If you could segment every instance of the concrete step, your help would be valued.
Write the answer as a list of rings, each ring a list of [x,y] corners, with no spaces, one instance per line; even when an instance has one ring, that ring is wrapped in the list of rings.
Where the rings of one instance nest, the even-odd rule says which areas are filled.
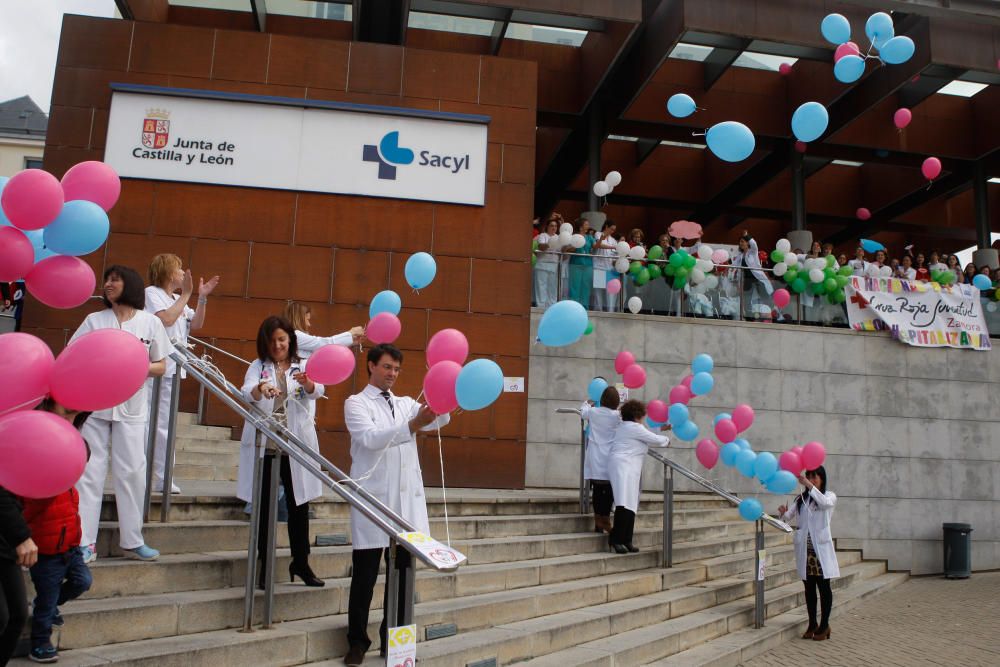
[[[227,467],[238,471],[239,459],[239,453],[235,452],[217,451],[209,452],[185,449],[176,451],[175,459],[176,465],[203,465],[219,467]]]
[[[173,478],[180,482],[186,480],[205,480],[234,481],[237,479],[238,469],[232,466],[194,465],[177,461],[174,467]]]

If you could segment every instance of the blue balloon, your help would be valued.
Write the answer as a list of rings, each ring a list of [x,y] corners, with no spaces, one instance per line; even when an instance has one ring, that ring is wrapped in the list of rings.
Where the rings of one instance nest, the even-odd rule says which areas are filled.
[[[867,239],[861,239],[860,243],[862,247],[866,252],[873,253],[879,250],[884,250],[886,249],[884,245],[876,241]]]
[[[737,456],[741,450],[739,446],[733,441],[722,446],[720,452],[720,457],[723,463],[728,466],[731,466],[735,465]]]
[[[72,200],[64,204],[62,210],[55,220],[44,228],[44,244],[55,253],[76,256],[85,255],[98,249],[106,241],[110,228],[109,220],[106,212],[97,204],[84,200]]]
[[[688,407],[682,403],[674,403],[669,406],[668,411],[669,422],[676,427],[690,419],[690,415]]]
[[[398,315],[401,308],[401,300],[398,294],[391,290],[385,290],[375,295],[370,305],[369,312],[370,318],[381,312],[388,312],[394,315]]]
[[[418,252],[410,257],[407,261],[405,266],[404,273],[407,283],[414,289],[422,289],[432,282],[436,274],[436,263],[433,257],[429,254],[425,252]]]
[[[733,441],[739,446],[741,450],[752,450],[751,444],[747,440],[743,438],[738,438]]]
[[[664,424],[653,420],[647,416],[645,420],[648,427],[654,430],[660,429]]]
[[[741,501],[738,507],[739,513],[742,518],[748,521],[756,521],[763,515],[763,508],[759,500],[755,498],[748,498]]]
[[[892,17],[888,14],[883,12],[878,12],[871,15],[867,21],[865,27],[865,33],[869,40],[877,49],[881,49],[886,42],[894,37],[894,29]]]
[[[723,419],[732,419],[732,415],[729,413],[723,413],[716,414],[716,416],[713,421],[713,426]]]
[[[539,341],[548,346],[553,347],[565,346],[574,343],[582,337],[588,325],[587,311],[576,301],[567,299],[554,303],[546,309],[539,325],[537,337]]]
[[[770,479],[778,470],[778,460],[771,452],[761,452],[757,457],[754,463],[754,473],[761,483],[766,484]]]
[[[888,40],[880,49],[880,57],[885,63],[894,65],[905,63],[912,57],[915,51],[915,44],[909,37],[903,36],[899,36]]]
[[[821,32],[824,38],[829,42],[836,45],[842,44],[850,40],[851,32],[850,24],[847,18],[840,14],[833,13],[826,16],[821,23]]]
[[[8,219],[6,217],[1,207],[0,209],[0,226],[12,226]],[[9,180],[9,178],[0,176],[0,192],[1,194],[6,184]]]
[[[589,383],[587,391],[588,398],[596,404],[600,404],[601,397],[605,389],[609,386],[607,381],[602,378],[595,378]]]
[[[695,373],[691,382],[690,388],[692,393],[697,396],[705,395],[711,391],[714,385],[714,380],[712,374],[705,372]]]
[[[24,232],[32,243],[34,250],[34,263],[36,264],[42,260],[57,254],[46,246],[44,242],[44,231],[40,229],[38,230],[29,230]]]
[[[710,373],[714,367],[714,360],[709,354],[701,353],[694,358],[692,362],[692,370],[695,374],[703,372],[706,373]]]
[[[785,470],[780,470],[774,474],[766,484],[766,488],[773,493],[780,494],[788,494],[794,492],[797,487],[797,477],[792,473]]]
[[[693,99],[688,94],[673,94],[668,100],[667,105],[668,112],[675,117],[682,118],[689,116],[696,110],[696,105]]]
[[[690,420],[674,427],[674,432],[679,439],[686,441],[693,441],[698,437],[699,429],[696,423]]]
[[[810,142],[819,138],[827,129],[829,118],[827,109],[821,104],[817,102],[806,102],[798,107],[793,115],[791,123],[793,133],[798,140],[804,142]]]
[[[979,274],[974,277],[972,282],[974,287],[982,291],[990,290],[992,287],[992,283],[990,278],[983,274]]]
[[[730,162],[738,162],[748,158],[755,148],[755,139],[753,134],[747,126],[741,123],[733,121],[726,121],[717,124],[708,129],[706,136],[706,141],[711,151],[722,160]]]
[[[499,397],[503,390],[503,374],[501,368],[493,361],[489,359],[476,359],[466,364],[460,372],[456,380],[455,391],[459,406],[465,410],[476,410],[484,408],[491,404]]]
[[[752,478],[755,473],[754,468],[757,455],[751,450],[742,450],[735,456],[735,466],[743,476]]]
[[[849,84],[857,81],[864,74],[865,68],[865,60],[859,56],[855,55],[847,55],[840,58],[836,63],[834,67],[835,78],[840,82]]]

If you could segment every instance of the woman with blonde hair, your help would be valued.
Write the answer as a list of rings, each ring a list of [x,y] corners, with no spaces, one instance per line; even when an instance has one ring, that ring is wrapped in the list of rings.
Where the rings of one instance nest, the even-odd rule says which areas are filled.
[[[283,314],[284,319],[291,323],[295,330],[298,349],[298,354],[301,359],[308,359],[313,352],[326,345],[333,344],[347,346],[359,343],[364,335],[364,327],[360,326],[353,327],[348,331],[332,336],[327,337],[311,335],[308,331],[311,325],[311,308],[306,304],[294,301],[288,301]]]
[[[191,271],[183,269],[182,260],[176,254],[162,253],[153,257],[148,270],[149,286],[145,288],[145,310],[159,318],[164,326],[168,339],[186,344],[189,332],[200,329],[204,325],[208,298],[219,282],[219,276],[215,275],[206,282],[199,277],[197,308],[193,310],[187,305],[193,292],[193,281]],[[176,370],[175,363],[167,355],[166,370],[162,378],[158,405],[157,430],[154,447],[152,485],[155,492],[163,492],[166,451],[171,397]],[[176,494],[181,492],[179,487],[172,483],[170,492]],[[152,386],[151,379],[147,384],[151,392]]]

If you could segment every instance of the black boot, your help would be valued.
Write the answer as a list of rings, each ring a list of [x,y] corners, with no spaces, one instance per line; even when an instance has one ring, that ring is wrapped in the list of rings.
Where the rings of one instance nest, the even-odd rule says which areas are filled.
[[[632,543],[634,530],[635,517],[635,513],[623,507],[620,506],[616,508],[615,515],[614,528],[617,537],[616,542],[624,546],[628,552],[638,552],[638,548],[634,547]]]

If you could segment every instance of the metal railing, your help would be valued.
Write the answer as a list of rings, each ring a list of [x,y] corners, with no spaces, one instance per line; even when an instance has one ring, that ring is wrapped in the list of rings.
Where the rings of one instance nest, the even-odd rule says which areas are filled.
[[[674,471],[682,475],[735,506],[739,506],[741,499],[736,495],[678,463],[669,459],[656,449],[649,449],[646,454],[663,465],[663,511],[661,567],[668,568],[673,567],[673,520],[674,498]],[[764,627],[764,580],[762,576],[760,559],[765,543],[763,531],[765,524],[788,535],[795,530],[786,523],[765,513],[755,523],[755,560],[754,575],[755,607],[754,620],[755,628]],[[581,472],[580,479],[581,513],[589,513],[582,499],[586,494],[586,482],[583,478],[583,462],[585,458],[587,445],[584,426],[584,421],[581,417]],[[581,415],[581,410],[574,408],[556,408],[557,413]]]

